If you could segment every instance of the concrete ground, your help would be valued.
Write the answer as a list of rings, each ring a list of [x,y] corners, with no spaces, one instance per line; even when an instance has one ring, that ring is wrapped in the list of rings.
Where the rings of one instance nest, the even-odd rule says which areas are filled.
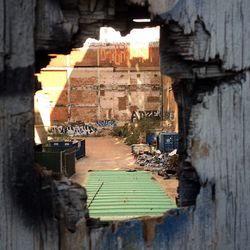
[[[71,178],[76,182],[83,186],[85,185],[86,178],[89,171],[94,170],[114,170],[143,169],[135,163],[135,159],[131,152],[131,147],[126,145],[120,139],[109,136],[103,137],[90,137],[86,138],[86,157],[81,159],[76,162],[76,174]],[[176,193],[178,182],[176,179],[165,180],[161,177],[153,173],[153,177],[157,180],[168,195],[175,202]]]

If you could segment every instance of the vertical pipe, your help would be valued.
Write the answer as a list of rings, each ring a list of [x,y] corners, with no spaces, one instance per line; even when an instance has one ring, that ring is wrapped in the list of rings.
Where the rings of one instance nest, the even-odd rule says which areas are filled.
[[[164,96],[165,91],[164,86],[163,77],[161,74],[161,81],[160,96],[160,100],[161,102],[160,105],[161,119],[163,122],[164,118],[164,103],[165,103],[164,101],[165,95]]]
[[[68,122],[71,122],[71,84],[70,77],[72,70],[70,67],[70,54],[69,54],[67,55],[66,56],[66,65],[67,69],[66,67],[67,73],[67,83],[68,89],[67,87],[68,96],[67,100],[68,104],[67,102],[68,110]]]

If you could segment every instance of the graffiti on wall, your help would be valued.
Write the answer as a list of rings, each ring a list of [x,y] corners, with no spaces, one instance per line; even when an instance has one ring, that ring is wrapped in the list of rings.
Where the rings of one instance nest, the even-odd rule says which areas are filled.
[[[175,117],[174,112],[172,111],[167,111],[169,112],[165,112],[163,118],[164,120],[173,121],[174,121]]]
[[[132,115],[131,116],[131,122],[135,122],[147,117],[155,119],[160,119],[161,115],[160,117],[160,111],[154,110],[150,110],[152,111],[133,111]]]
[[[75,123],[77,124],[72,124],[64,125],[66,124],[60,125],[55,125],[50,127],[48,131],[51,135],[59,135],[78,136],[84,136],[94,134],[97,132],[97,129],[91,125],[90,125],[83,123]]]
[[[146,117],[149,117],[155,119],[160,119],[161,117],[161,115],[160,111],[154,110],[150,110],[152,111],[133,111],[132,115],[131,116],[131,122],[135,122],[140,120]],[[173,111],[169,111],[164,113],[163,120],[173,121],[175,118],[174,113]]]
[[[96,124],[97,126],[102,127],[110,127],[114,128],[116,126],[116,122],[113,120],[99,120],[101,121],[97,121]]]

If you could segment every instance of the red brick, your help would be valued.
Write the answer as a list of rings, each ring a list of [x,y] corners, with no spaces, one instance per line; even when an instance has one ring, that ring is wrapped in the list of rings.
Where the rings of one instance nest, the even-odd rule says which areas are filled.
[[[132,113],[138,110],[138,108],[135,104],[135,106],[130,106],[130,112]]]
[[[160,97],[158,96],[148,96],[147,101],[150,102],[155,102],[159,103],[160,101]]]
[[[127,96],[123,96],[125,97],[118,97],[118,109],[121,110],[126,110],[127,108],[127,104],[128,100]]]
[[[71,93],[71,103],[74,104],[95,104],[97,101],[97,95],[96,91],[80,90],[72,90]]]
[[[71,83],[71,87],[79,86],[88,85],[93,85],[97,83],[97,78],[93,76],[92,77],[84,78],[70,78]]]
[[[127,65],[129,58],[129,50],[127,46],[119,45],[113,45],[111,46],[107,46],[99,48],[100,66],[118,66],[127,67]]]
[[[100,96],[105,96],[105,90],[100,90]]]
[[[97,120],[97,108],[95,107],[72,107],[71,110],[71,121],[74,122],[78,121],[87,122],[96,122]]]
[[[67,105],[68,103],[68,94],[67,90],[65,90],[61,91],[61,92],[58,99],[56,103],[56,105]]]
[[[68,111],[67,107],[54,107],[52,111],[50,116],[51,120],[51,124],[54,124],[60,122],[67,122],[68,120]]]

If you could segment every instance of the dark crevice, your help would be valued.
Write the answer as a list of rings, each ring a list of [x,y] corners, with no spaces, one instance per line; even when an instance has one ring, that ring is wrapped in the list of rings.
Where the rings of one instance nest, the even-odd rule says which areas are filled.
[[[179,180],[179,206],[186,206],[195,205],[196,198],[199,193],[200,188],[200,184],[199,177],[195,169],[191,164],[192,163],[186,161],[188,154],[187,156],[188,143],[187,138],[190,133],[190,117],[192,106],[203,102],[203,94],[212,93],[215,87],[220,85],[224,82],[235,82],[239,78],[244,78],[244,74],[240,73],[232,73],[232,75],[223,77],[204,79],[185,80],[176,81],[173,87],[175,95],[176,100],[178,104],[179,116],[179,149],[178,149],[180,157],[181,165]],[[212,200],[216,199],[215,198],[215,187],[213,184],[212,189]]]
[[[215,184],[212,184],[211,186],[212,200],[215,201],[216,197],[216,189]]]
[[[179,145],[178,152],[180,156],[181,167],[179,178],[179,182],[178,195],[179,193],[178,202],[178,206],[186,206],[195,205],[196,198],[199,192],[201,186],[200,182],[199,177],[195,169],[190,162],[186,160],[188,157],[187,151],[188,149],[188,139],[187,139],[191,132],[190,129],[190,118],[192,107],[197,104],[203,102],[203,95],[208,93],[212,93],[215,87],[220,85],[224,81],[230,82],[234,81],[238,78],[245,77],[241,74],[237,74],[228,76],[216,78],[203,79],[187,80],[188,79],[176,81],[173,85],[173,88],[175,96],[176,101],[178,105],[179,133]],[[212,200],[215,196],[215,186],[212,190]]]
[[[201,186],[200,184],[199,177],[196,171],[191,165],[190,163],[183,163],[179,178],[179,202],[178,206],[188,206],[195,205],[196,203],[196,199],[200,191]]]
[[[178,206],[186,206],[195,205],[196,199],[201,187],[199,177],[191,162],[187,161],[188,157],[187,151],[188,149],[188,137],[191,133],[190,122],[190,117],[193,106],[203,102],[203,98],[205,94],[212,93],[215,87],[220,85],[225,81],[230,82],[235,81],[235,79],[244,77],[241,72],[227,71],[223,70],[223,64],[218,55],[213,59],[211,59],[207,62],[203,60],[199,61],[195,61],[195,54],[193,50],[194,46],[193,43],[202,44],[200,39],[210,39],[210,35],[202,21],[199,17],[196,22],[196,30],[190,34],[185,35],[183,29],[175,22],[170,20],[167,24],[161,26],[160,44],[161,68],[162,73],[170,76],[175,80],[173,87],[176,101],[178,105],[179,133],[179,145],[178,152],[180,157],[181,167],[179,176],[178,201]],[[200,47],[199,53],[203,53],[205,58],[204,52],[207,48],[204,44]],[[215,186],[213,186],[211,200],[215,199]]]
[[[27,67],[23,68],[11,69],[12,68],[6,66],[4,72],[0,72],[0,96],[4,96],[13,95],[13,94],[17,95],[17,93],[25,93],[25,92],[29,93],[33,91],[35,87],[34,74],[34,67],[32,66]]]
[[[178,201],[178,206],[188,206],[195,205],[197,195],[199,194],[200,188],[200,184],[198,175],[194,167],[188,162],[186,162],[187,154],[187,138],[189,131],[189,123],[192,105],[193,100],[192,98],[194,91],[194,83],[191,81],[179,81],[181,82],[176,82],[173,86],[175,97],[178,105],[179,133],[179,146],[178,151],[180,158],[180,166],[179,181],[178,196],[179,194]]]

